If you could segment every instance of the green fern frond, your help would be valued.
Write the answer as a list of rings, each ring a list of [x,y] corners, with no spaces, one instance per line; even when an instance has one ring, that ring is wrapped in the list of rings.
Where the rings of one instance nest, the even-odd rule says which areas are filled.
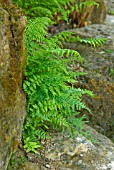
[[[59,33],[55,36],[53,37],[59,38],[57,39],[63,42],[68,41],[71,36],[72,36],[72,32],[68,31],[63,31]]]
[[[57,35],[58,39],[59,39],[64,42],[66,41],[67,42],[74,42],[72,43],[77,42],[84,43],[95,47],[100,46],[106,42],[107,40],[107,38],[97,38],[91,37],[93,38],[81,38],[74,33],[75,32],[62,31],[64,32],[62,32]]]
[[[80,55],[77,51],[68,49],[57,49],[50,51],[54,54],[56,54],[60,57],[64,57],[62,56],[68,57],[72,57],[72,56],[76,57],[77,60],[81,62],[83,61],[82,57]]]
[[[79,42],[83,43],[88,44],[94,47],[99,46],[100,46],[106,42],[107,40],[107,38],[86,38],[84,39],[80,39]]]
[[[44,36],[46,36],[47,32],[47,28],[51,22],[51,20],[49,18],[45,17],[39,17],[32,21],[30,20],[28,23],[28,25],[26,29],[26,38],[25,40],[27,44],[27,42],[29,43],[33,41],[40,42],[42,42],[44,40]],[[30,42],[27,41],[29,40]]]
[[[108,11],[108,14],[113,15],[114,15],[114,11],[110,11],[112,10]]]
[[[30,10],[26,12],[26,14],[34,17],[35,16],[37,16],[37,18],[39,17],[43,17],[41,16],[51,18],[52,16],[52,12],[48,9],[43,7],[37,6],[30,9]]]

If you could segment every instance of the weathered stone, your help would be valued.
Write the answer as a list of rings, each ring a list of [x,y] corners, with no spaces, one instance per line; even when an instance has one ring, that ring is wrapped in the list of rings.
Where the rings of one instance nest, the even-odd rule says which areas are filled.
[[[43,163],[41,166],[41,170],[45,170],[49,169],[45,166],[48,164],[50,165],[50,170],[98,170],[109,170],[107,169],[113,170],[114,166],[114,145],[109,139],[104,136],[100,134],[89,126],[85,125],[85,131],[89,131],[91,135],[91,136],[96,142],[97,143],[93,143],[89,140],[83,136],[80,136],[75,134],[74,140],[70,138],[70,137],[66,132],[63,137],[61,133],[57,133],[53,135],[51,140],[47,142],[44,152],[45,158]]]
[[[0,4],[0,170],[6,170],[11,154],[15,149],[21,137],[22,128],[25,115],[25,102],[26,104],[25,96],[22,90],[22,81],[25,64],[26,59],[24,46],[23,39],[23,33],[25,26],[25,20],[26,20],[22,15],[21,11],[19,11],[16,7]]]
[[[28,161],[26,161],[23,166],[23,170],[41,170],[40,167],[40,165],[38,164],[33,163]]]
[[[114,11],[114,4],[113,6],[114,2],[113,0],[105,0],[105,3],[107,8],[107,12],[112,11]]]

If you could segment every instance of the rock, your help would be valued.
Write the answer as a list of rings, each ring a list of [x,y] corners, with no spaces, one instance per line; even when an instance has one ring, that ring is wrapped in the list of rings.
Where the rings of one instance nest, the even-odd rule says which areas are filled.
[[[27,161],[24,163],[23,170],[41,170],[40,167],[40,165]]]
[[[113,166],[114,160],[114,144],[106,137],[100,134],[89,126],[85,125],[85,130],[90,132],[92,139],[96,141],[97,142],[93,143],[85,137],[84,136],[80,136],[75,134],[74,140],[69,136],[67,131],[63,137],[61,133],[57,133],[52,135],[52,139],[49,141],[47,141],[46,146],[44,150],[45,154],[45,160],[41,167],[42,167],[41,170],[48,169],[45,165],[49,164],[50,166],[50,170],[57,170],[55,169],[62,170],[109,170],[107,169],[113,170],[114,168],[114,164]]]
[[[0,170],[6,170],[7,168],[8,162],[12,153],[15,149],[19,142],[21,138],[21,135],[25,113],[26,113],[25,106],[26,103],[25,96],[22,90],[22,85],[23,73],[24,71],[26,58],[23,40],[23,32],[25,28],[25,20],[26,20],[22,15],[21,11],[19,11],[16,7],[12,6],[9,6],[0,4]]]
[[[70,30],[73,31],[76,35],[77,36],[78,35],[83,38],[91,37],[98,38],[103,38],[101,37],[107,38],[107,40],[106,44],[105,44],[100,47],[94,48],[85,44],[77,43],[65,43],[65,48],[68,48],[73,49],[78,51],[85,60],[86,61],[83,65],[83,71],[88,73],[87,75],[82,78],[80,77],[78,85],[82,88],[86,88],[87,89],[92,90],[95,95],[95,97],[94,98],[84,97],[84,99],[87,105],[91,110],[93,114],[94,115],[91,115],[87,113],[86,114],[90,122],[90,125],[96,129],[99,132],[105,135],[111,139],[113,142],[114,140],[114,76],[113,72],[114,68],[114,50],[113,46],[114,40],[114,24],[112,21],[112,16],[111,19],[108,15],[109,19],[108,21],[108,25],[106,25],[107,23],[99,25],[97,24],[92,25],[78,29],[74,30]],[[110,25],[109,26],[109,22],[110,20]],[[111,72],[112,69],[112,74]]]
[[[93,0],[100,5],[98,6],[99,7],[95,6],[91,14],[89,19],[93,25],[95,23],[100,24],[104,22],[106,18],[107,12],[106,6],[104,0]]]

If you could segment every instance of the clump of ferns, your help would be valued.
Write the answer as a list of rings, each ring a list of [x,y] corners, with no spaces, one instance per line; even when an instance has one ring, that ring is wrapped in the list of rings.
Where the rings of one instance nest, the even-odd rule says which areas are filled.
[[[41,139],[45,139],[49,136],[48,132],[51,126],[52,129],[57,129],[61,128],[63,132],[66,127],[68,129],[70,134],[73,136],[74,129],[78,133],[82,133],[84,120],[85,120],[85,116],[79,116],[81,108],[90,111],[82,101],[82,96],[86,94],[87,95],[93,96],[92,92],[78,88],[73,88],[73,84],[77,82],[77,77],[85,73],[79,71],[75,72],[72,71],[73,68],[68,66],[71,62],[72,66],[76,62],[83,62],[83,60],[77,51],[67,49],[63,49],[61,41],[65,41],[70,39],[70,33],[66,32],[63,32],[53,36],[49,36],[47,32],[47,28],[51,21],[49,18],[41,17],[29,22],[26,30],[25,37],[25,41],[27,45],[28,59],[27,57],[26,79],[24,82],[23,87],[28,96],[27,116],[25,121],[23,137],[24,139],[25,147],[29,153],[29,151],[38,152],[34,149],[40,147],[40,143],[38,143]],[[70,84],[70,86],[67,85]]]
[[[28,18],[43,17],[41,16],[47,17],[54,21],[56,25],[57,24],[61,23],[64,19],[65,22],[66,20],[68,25],[69,21],[70,21],[71,26],[72,24],[76,24],[76,27],[79,27],[84,26],[85,23],[91,14],[95,6],[99,7],[98,3],[95,2],[91,0],[81,1],[77,2],[76,0],[52,0],[54,1],[48,0],[49,1],[44,0],[40,1],[42,0],[33,1],[35,0],[28,1],[30,0],[21,1],[23,0],[12,0],[15,2],[19,4],[19,5],[23,10],[26,14]]]
[[[28,54],[26,71],[25,76],[26,74],[26,79],[24,82],[23,87],[28,97],[27,116],[25,122],[23,139],[24,137],[25,147],[29,147],[28,151],[30,151],[31,142],[35,144],[36,148],[38,140],[44,139],[48,136],[47,133],[51,125],[52,129],[58,129],[61,127],[64,132],[64,128],[68,128],[70,133],[73,131],[74,126],[78,133],[80,131],[83,129],[83,121],[81,121],[85,119],[85,116],[79,117],[77,119],[77,115],[79,115],[79,110],[84,109],[90,111],[86,106],[81,100],[82,95],[86,94],[92,96],[93,96],[92,92],[78,88],[77,89],[72,86],[66,86],[66,82],[71,84],[75,83],[78,75],[84,74],[85,73],[72,72],[72,68],[68,66],[68,63],[73,62],[77,60],[78,62],[82,62],[83,60],[77,51],[62,48],[62,43],[58,39],[65,39],[69,34],[65,32],[61,35],[59,34],[56,36],[49,37],[47,33],[47,26],[51,22],[49,18],[41,17],[29,22],[26,30],[25,37],[25,41],[27,45],[27,52]]]
[[[86,95],[93,96],[92,91],[85,90],[78,88],[73,88],[73,84],[77,81],[77,77],[84,74],[83,72],[74,72],[71,66],[69,68],[69,64],[73,65],[77,62],[83,62],[83,60],[77,51],[66,49],[64,49],[62,45],[62,41],[71,40],[73,37],[73,41],[80,41],[82,40],[68,32],[63,32],[53,36],[48,35],[48,26],[54,23],[49,19],[49,15],[52,16],[53,11],[57,11],[57,6],[61,11],[61,6],[60,6],[63,2],[67,4],[68,0],[64,1],[59,0],[59,1],[54,0],[53,2],[44,0],[35,2],[33,1],[30,2],[26,0],[24,1],[19,1],[27,14],[29,19],[25,34],[25,40],[27,48],[27,61],[26,72],[25,74],[26,78],[23,84],[23,88],[27,94],[27,115],[26,117],[23,131],[24,147],[27,148],[27,152],[32,151],[38,153],[36,149],[41,147],[40,140],[45,139],[49,136],[48,134],[50,127],[53,129],[59,129],[61,128],[63,132],[66,127],[69,131],[71,135],[73,135],[73,131],[77,131],[77,133],[81,133],[83,128],[83,124],[86,116],[80,116],[80,110],[83,109],[90,111],[82,101],[82,96],[86,94]],[[39,16],[36,9],[32,10],[28,10],[29,7],[35,7],[36,3],[37,6],[42,8],[42,13],[45,8],[45,17]],[[49,5],[53,3],[53,8]],[[68,15],[63,14],[64,18]],[[62,12],[65,13],[63,9],[62,7]],[[54,10],[51,11],[50,8]],[[89,42],[90,45],[90,39]]]

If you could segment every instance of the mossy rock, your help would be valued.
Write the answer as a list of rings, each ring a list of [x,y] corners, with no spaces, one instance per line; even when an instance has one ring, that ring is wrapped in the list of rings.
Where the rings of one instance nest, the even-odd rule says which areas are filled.
[[[0,4],[0,65],[0,118],[0,169],[2,170],[6,170],[7,168],[8,162],[12,153],[15,149],[18,144],[21,137],[23,123],[26,111],[25,108],[26,102],[25,95],[22,90],[22,82],[26,59],[24,43],[23,36],[23,32],[25,28],[24,18],[21,11],[18,10],[17,7],[11,5],[11,6]]]

